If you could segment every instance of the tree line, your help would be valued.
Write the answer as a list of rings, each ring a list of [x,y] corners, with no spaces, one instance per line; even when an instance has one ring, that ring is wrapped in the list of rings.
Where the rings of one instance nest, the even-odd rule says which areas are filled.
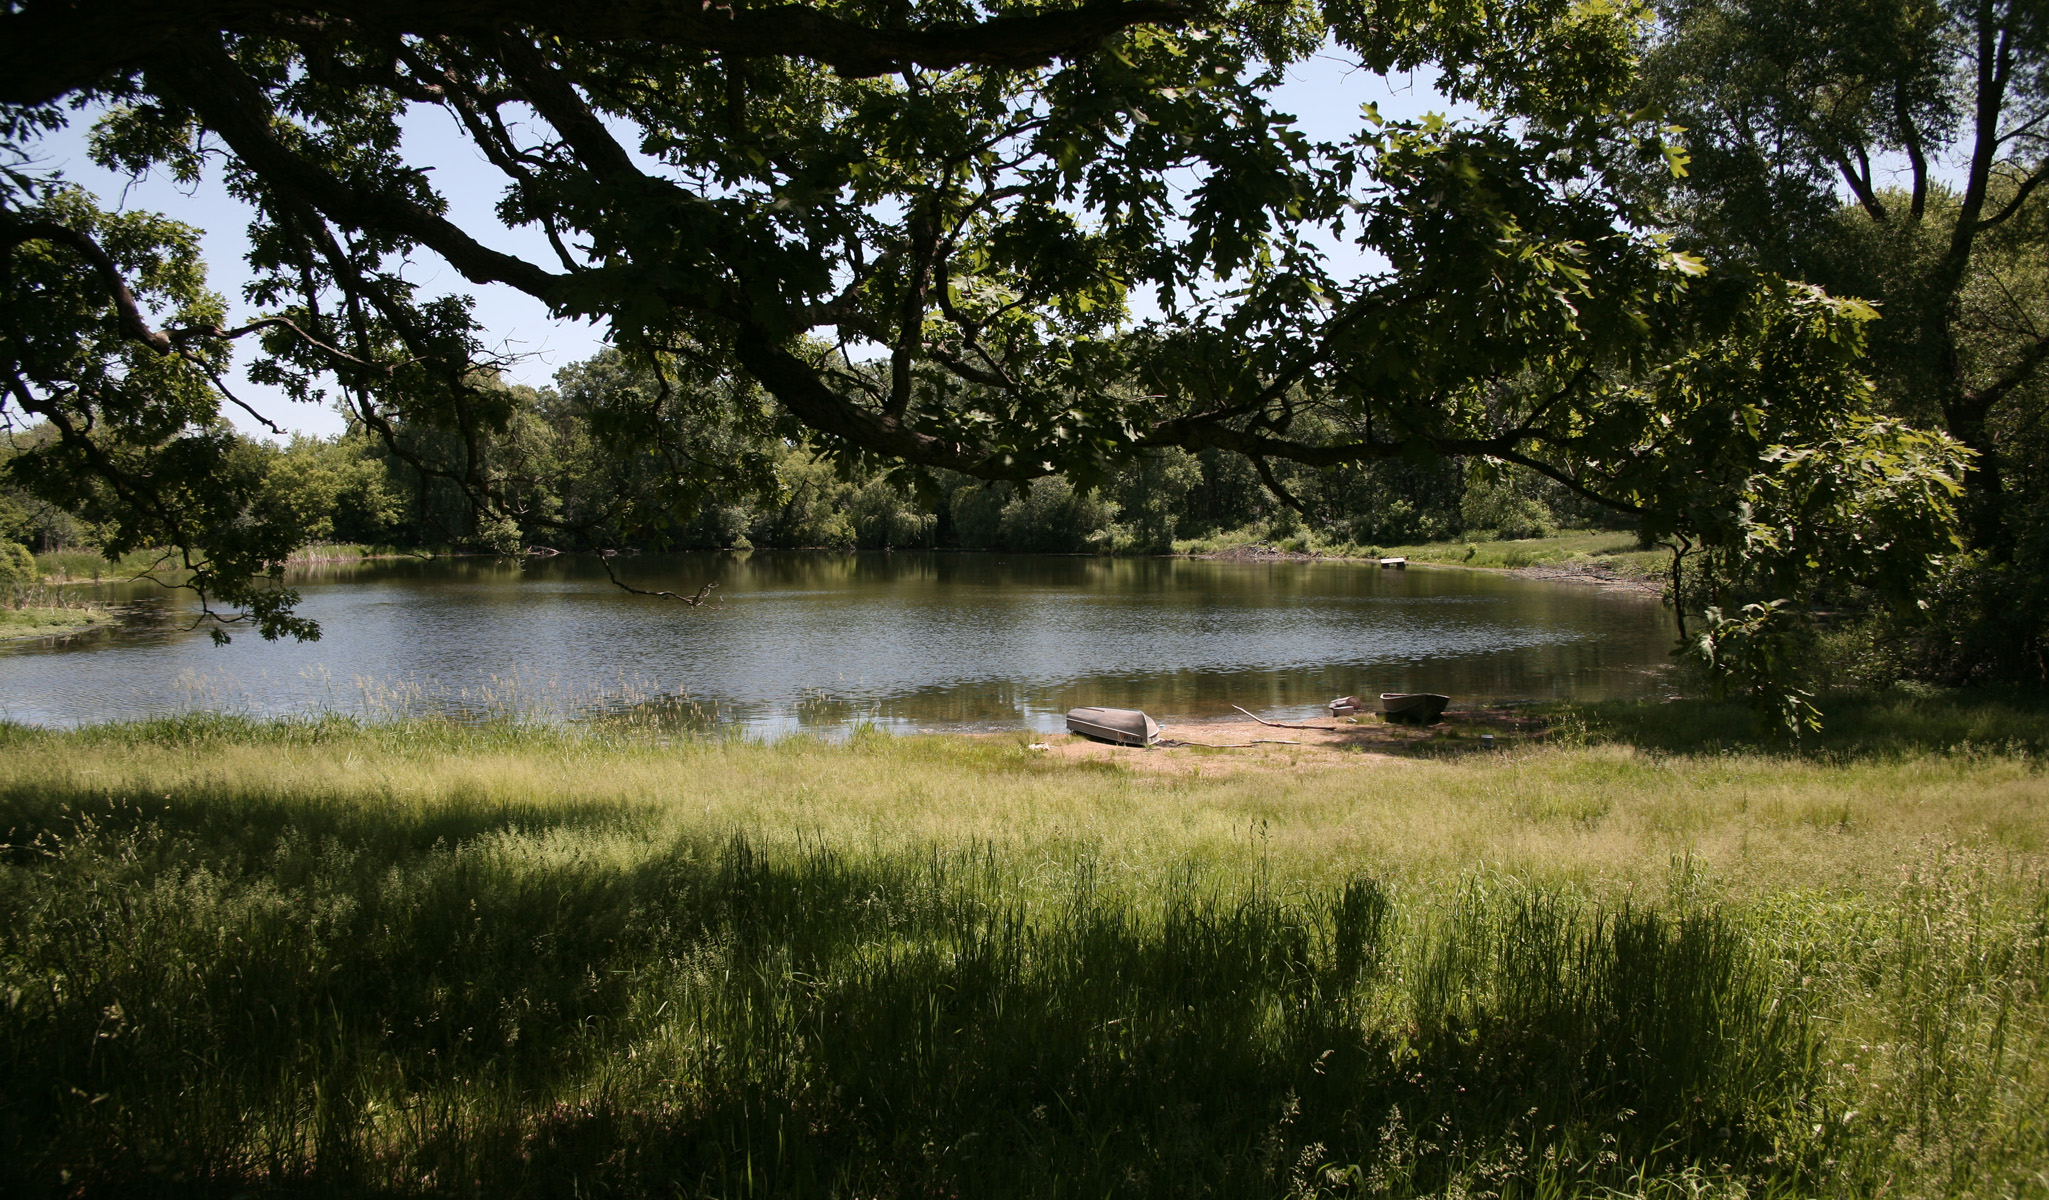
[[[1172,553],[1178,544],[1230,536],[1294,549],[1390,546],[1459,537],[1539,538],[1563,526],[1632,528],[1614,514],[1537,477],[1490,473],[1456,458],[1428,464],[1378,463],[1321,472],[1283,464],[1274,475],[1283,501],[1244,458],[1216,451],[1159,450],[1138,456],[1084,489],[1060,474],[1017,485],[942,472],[923,490],[884,463],[837,460],[802,440],[799,428],[774,429],[770,401],[754,397],[769,427],[757,441],[724,440],[718,448],[729,470],[706,476],[698,493],[677,499],[657,455],[621,456],[595,431],[594,416],[615,400],[612,389],[649,387],[655,367],[634,367],[615,349],[561,371],[553,388],[493,382],[510,410],[504,428],[485,435],[484,457],[504,512],[482,513],[434,470],[452,467],[459,455],[432,431],[407,431],[398,455],[359,426],[333,438],[239,439],[242,452],[263,465],[269,508],[294,514],[302,543],[332,542],[402,550],[518,554],[546,551],[753,549],[953,549],[1051,553]],[[0,492],[0,535],[42,553],[100,548],[107,533],[91,507],[65,511],[12,488]],[[23,444],[51,437],[45,430],[24,433]]]

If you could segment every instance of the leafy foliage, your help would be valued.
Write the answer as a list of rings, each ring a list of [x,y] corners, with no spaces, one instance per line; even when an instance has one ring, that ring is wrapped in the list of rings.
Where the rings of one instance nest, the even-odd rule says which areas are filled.
[[[102,544],[111,555],[167,545],[203,598],[241,607],[265,637],[310,635],[315,627],[291,613],[298,597],[280,584],[282,559],[311,534],[300,511],[266,491],[263,453],[235,436],[219,414],[216,386],[226,362],[224,344],[199,334],[219,327],[221,299],[206,290],[194,230],[150,214],[106,214],[77,189],[29,189],[1,182],[0,318],[9,333],[10,398],[56,432],[7,459],[8,481],[102,526]],[[166,332],[148,329],[142,313],[160,313],[172,323]],[[110,296],[106,279],[126,281]]]
[[[929,494],[945,472],[1015,484],[1060,473],[1086,493],[1151,452],[1242,455],[1267,491],[1305,508],[1274,464],[1341,473],[1374,463],[1486,458],[1551,477],[1572,494],[1665,524],[1699,521],[1730,489],[1650,514],[1674,488],[1648,480],[1670,445],[1663,382],[1775,321],[1786,292],[1741,278],[1699,286],[1702,261],[1672,252],[1641,199],[1640,177],[1676,161],[1657,124],[1619,105],[1633,76],[1637,11],[1553,0],[1503,8],[1369,3],[1118,12],[1045,56],[1014,62],[979,40],[972,18],[951,58],[914,39],[887,71],[823,68],[768,43],[714,54],[694,25],[664,43],[564,31],[563,18],[506,14],[499,30],[446,27],[433,4],[395,41],[337,0],[326,23],[257,26],[175,10],[189,25],[176,54],[146,54],[73,94],[109,104],[95,151],[110,166],[200,173],[206,138],[223,148],[231,186],[254,206],[255,298],[274,307],[255,372],[305,398],[332,393],[394,455],[472,511],[471,536],[550,522],[613,533],[676,527],[769,459],[732,456],[776,420],[840,460],[903,463],[902,484]],[[400,268],[422,254],[437,254],[470,280],[526,290],[561,313],[606,321],[623,356],[656,372],[570,388],[616,467],[606,500],[552,494],[550,463],[520,459],[521,430],[462,299],[420,299]],[[1312,143],[1267,98],[1282,69],[1330,38],[1378,69],[1441,66],[1450,92],[1494,113],[1478,124],[1365,120],[1349,141]],[[529,263],[489,249],[449,220],[426,166],[406,159],[398,119],[413,104],[448,111],[502,177],[504,218],[545,232],[558,261]],[[1760,363],[1752,409],[1786,376],[1855,391],[1854,374],[1831,352],[1818,368],[1779,358]],[[1330,238],[1386,261],[1386,271],[1342,279],[1327,264]],[[962,14],[915,6],[899,18],[915,31]],[[1172,540],[1158,512],[1141,518],[1147,545]],[[1710,437],[1717,463],[1745,444]]]
[[[1938,565],[1927,619],[1888,612],[1884,637],[1918,648],[1902,668],[1954,681],[1997,678],[2045,682],[2042,611],[2030,598],[2044,590],[2040,503],[2049,486],[2038,444],[2049,386],[2042,369],[2049,360],[2049,192],[2049,33],[2038,4],[2009,0],[1852,0],[1674,0],[1662,4],[1634,94],[1684,127],[1690,162],[1683,179],[1646,173],[1645,192],[1659,197],[1681,242],[1870,300],[1881,314],[1869,357],[1878,416],[1938,427],[1972,453],[1961,472],[1963,533],[1974,553]],[[1853,454],[1845,466],[1871,479],[1869,464]],[[1919,486],[1910,484],[1896,502],[1910,508]]]
[[[1674,598],[1727,613],[1755,604],[1796,622],[1822,598],[1856,593],[1897,609],[1942,565],[1963,516],[1977,545],[2010,548],[1995,411],[2027,387],[2038,354],[1990,298],[1982,337],[1951,314],[1981,244],[2028,263],[2042,31],[1994,0],[1969,11],[1890,0],[1825,11],[1803,0],[1678,0],[1657,10],[1545,0],[1510,6],[1335,0],[1316,5],[1099,6],[1018,16],[915,4],[889,17],[890,53],[861,7],[792,7],[781,41],[654,9],[565,15],[511,8],[483,27],[426,2],[396,31],[344,0],[325,0],[319,23],[171,6],[176,51],[110,44],[100,73],[17,88],[8,144],[26,146],[58,95],[101,108],[94,153],[106,166],[192,178],[217,168],[254,210],[251,295],[271,315],[237,331],[204,311],[188,232],[152,218],[104,218],[79,195],[17,171],[5,210],[11,254],[46,274],[7,302],[43,346],[71,326],[98,328],[71,374],[164,379],[160,400],[94,386],[105,419],[70,424],[162,460],[150,478],[206,496],[188,521],[121,517],[110,453],[38,475],[33,454],[9,468],[32,493],[121,525],[127,545],[168,544],[199,569],[196,585],[250,609],[267,635],[293,631],[288,592],[256,586],[321,520],[264,492],[261,456],[198,453],[219,423],[214,374],[234,342],[257,339],[251,373],[301,398],[338,401],[442,539],[492,547],[781,542],[1167,548],[1193,516],[1246,518],[1393,541],[1481,523],[1530,534],[1557,512],[1603,510],[1679,547]],[[574,372],[550,398],[502,385],[464,297],[423,298],[403,270],[424,255],[608,327],[617,351]],[[1287,65],[1331,43],[1378,70],[1437,67],[1447,93],[1486,110],[1479,121],[1387,121],[1369,107],[1352,137],[1312,142],[1270,98]],[[553,262],[507,256],[451,220],[428,164],[408,158],[400,119],[420,105],[449,114],[501,180],[501,217],[544,233]],[[1783,276],[1818,272],[1829,285],[1929,276],[1910,338],[1884,338],[1875,389],[1862,360],[1874,307]],[[1994,140],[1953,204],[1924,178],[1932,147],[1990,124]],[[77,401],[63,372],[19,370],[10,403],[45,421]],[[1905,218],[1871,184],[1870,155],[1894,150],[1918,164]],[[1959,82],[1988,53],[2008,64],[1991,101]],[[1884,235],[1847,235],[1831,171]],[[1331,267],[1334,243],[1383,266],[1349,277]],[[33,290],[61,282],[69,304],[30,318]],[[1709,663],[1788,662],[1734,652],[1730,625]],[[1504,469],[1528,495],[1491,494]],[[1462,516],[1459,477],[1483,477]],[[1939,413],[1947,438],[1910,424]],[[1896,267],[1934,254],[1932,274]]]
[[[39,573],[33,557],[24,545],[0,538],[0,598],[15,600],[39,579]]]

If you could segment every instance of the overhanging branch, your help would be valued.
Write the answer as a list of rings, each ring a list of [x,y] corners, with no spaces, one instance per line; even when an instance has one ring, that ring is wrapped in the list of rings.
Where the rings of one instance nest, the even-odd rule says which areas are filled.
[[[490,39],[515,28],[567,43],[642,43],[743,58],[796,57],[823,63],[852,78],[885,74],[913,65],[942,69],[971,65],[1028,68],[1092,51],[1107,38],[1139,24],[1184,24],[1197,10],[1171,0],[1097,0],[1072,9],[906,28],[883,28],[841,18],[816,5],[716,6],[701,0],[238,0],[20,0],[0,16],[0,103],[46,104],[229,33],[304,42],[366,36],[386,40],[399,35]]]

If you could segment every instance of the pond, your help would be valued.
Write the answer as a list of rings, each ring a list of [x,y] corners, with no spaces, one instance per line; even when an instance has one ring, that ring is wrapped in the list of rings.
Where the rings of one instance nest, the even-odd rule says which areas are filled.
[[[303,571],[293,580],[325,634],[317,643],[267,643],[245,630],[221,648],[193,625],[190,602],[142,584],[104,590],[108,599],[141,601],[122,627],[65,641],[0,643],[0,718],[58,726],[206,708],[272,716],[330,709],[378,716],[424,711],[470,716],[512,713],[551,718],[631,717],[738,728],[753,736],[840,731],[865,720],[891,729],[1057,729],[1065,709],[1088,704],[1140,707],[1163,719],[1230,716],[1234,704],[1277,718],[1311,715],[1336,694],[1427,690],[1451,694],[1457,703],[1657,696],[1668,691],[1672,619],[1654,595],[1451,568],[1384,570],[1366,563],[1069,557],[990,554],[762,552],[620,558],[620,577],[639,587],[691,593],[716,580],[718,603],[698,609],[613,588],[596,558],[386,560]]]

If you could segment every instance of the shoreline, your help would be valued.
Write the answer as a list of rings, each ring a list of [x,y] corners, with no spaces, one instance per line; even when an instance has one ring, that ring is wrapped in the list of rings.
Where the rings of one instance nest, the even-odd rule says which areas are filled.
[[[896,547],[894,552],[956,554],[1029,554],[1034,557],[1139,559],[1148,558],[1229,562],[1326,562],[1372,565],[1388,554],[1403,552],[1410,565],[1478,570],[1544,580],[1661,591],[1664,585],[1661,576],[1627,574],[1604,562],[1584,558],[1506,566],[1445,560],[1417,555],[1428,546],[1391,546],[1383,556],[1288,550],[1272,544],[1254,542],[1214,550],[1160,553],[1112,552],[1055,553],[965,549],[958,547]],[[338,549],[288,556],[283,565],[290,568],[408,559],[418,561],[461,558],[547,559],[565,556],[598,556],[600,551],[567,551],[533,545],[515,554],[452,550],[416,551],[387,548],[351,552]],[[41,583],[63,586],[136,582],[147,573],[125,570],[121,564],[104,562],[98,574],[75,573],[60,566],[44,566]],[[847,555],[893,552],[825,547],[725,547],[670,551],[620,550],[619,555],[666,554],[831,553]]]
[[[1604,563],[1566,561],[1505,567],[1410,559],[1409,566],[1481,571],[1546,582],[1573,583],[1658,596],[1663,596],[1665,585],[1661,579],[1625,574]],[[1373,557],[1290,551],[1268,544],[1253,543],[1220,551],[1169,556],[1199,561],[1278,562],[1325,562],[1370,565],[1379,561]]]
[[[63,638],[111,627],[118,623],[114,614],[95,609],[41,608],[0,610],[0,642],[11,642]],[[78,617],[83,619],[60,622],[52,619],[59,614]],[[39,615],[45,618],[44,623],[34,623]]]
[[[1268,723],[1243,717],[1161,721],[1159,743],[1142,747],[1103,742],[1071,733],[1045,734],[1028,748],[1052,761],[1114,763],[1155,774],[1202,775],[1205,767],[1232,763],[1234,772],[1283,771],[1298,767],[1351,765],[1384,768],[1419,760],[1418,750],[1430,755],[1499,754],[1546,743],[1552,722],[1546,717],[1501,706],[1447,711],[1438,725],[1423,727],[1325,717]],[[943,737],[987,738],[1013,735],[938,733]]]
[[[1562,563],[1557,564],[1536,564],[1513,568],[1469,568],[1481,570],[1501,570],[1523,578],[1556,583],[1575,583],[1615,590],[1630,591],[1661,598],[1665,593],[1664,581],[1648,577],[1626,575],[1599,563]]]

